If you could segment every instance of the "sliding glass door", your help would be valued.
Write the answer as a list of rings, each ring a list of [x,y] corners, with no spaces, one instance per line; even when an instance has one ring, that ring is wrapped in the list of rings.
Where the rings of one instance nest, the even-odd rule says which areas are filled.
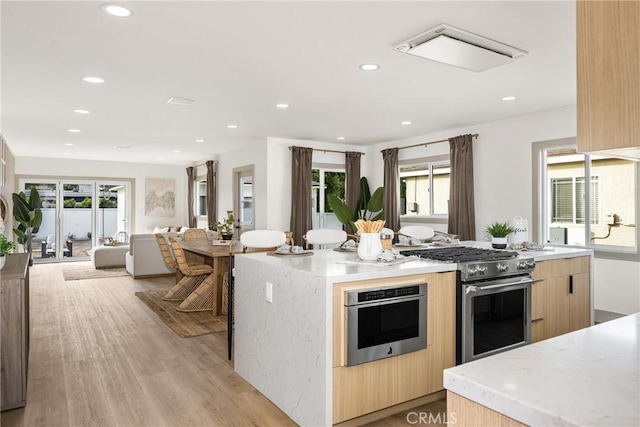
[[[91,247],[103,244],[104,240],[110,237],[115,238],[129,236],[130,197],[129,182],[110,181],[58,180],[34,180],[27,178],[19,180],[20,189],[28,195],[33,187],[37,188],[41,198],[41,207],[43,215],[43,223],[33,241],[33,256],[35,262],[78,260],[89,260]]]

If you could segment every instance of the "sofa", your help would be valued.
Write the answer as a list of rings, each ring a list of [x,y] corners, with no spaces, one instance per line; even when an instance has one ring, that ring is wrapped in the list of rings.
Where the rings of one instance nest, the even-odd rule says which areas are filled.
[[[134,278],[163,275],[175,274],[174,270],[167,267],[164,261],[154,234],[151,233],[147,234],[132,234],[129,239],[129,250],[125,256],[125,267],[127,272]],[[166,238],[173,237],[180,237],[182,233],[171,232],[173,233],[162,233]]]
[[[164,261],[154,234],[150,233],[147,234],[132,234],[129,239],[129,250],[125,256],[125,267],[127,272],[134,278],[164,275],[175,274],[174,270],[167,267]],[[166,239],[173,237],[181,239],[183,232],[160,232]],[[209,239],[216,237],[214,232],[207,231]],[[186,229],[185,226],[182,230]]]

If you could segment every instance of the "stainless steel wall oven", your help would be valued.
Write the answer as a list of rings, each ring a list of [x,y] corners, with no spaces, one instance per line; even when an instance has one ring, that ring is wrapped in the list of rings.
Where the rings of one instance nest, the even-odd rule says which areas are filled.
[[[361,290],[347,292],[346,304],[347,334],[347,366],[354,365],[423,349],[427,347],[427,283],[422,283],[413,285]]]

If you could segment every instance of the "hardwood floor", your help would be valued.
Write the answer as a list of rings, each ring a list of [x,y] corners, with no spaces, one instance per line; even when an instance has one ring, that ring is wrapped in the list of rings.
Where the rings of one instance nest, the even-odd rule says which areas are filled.
[[[2,426],[224,426],[285,426],[296,424],[260,393],[233,371],[231,363],[226,360],[226,332],[181,339],[133,294],[138,291],[168,289],[174,284],[171,277],[135,280],[128,276],[103,279],[64,281],[60,264],[38,264],[30,269],[30,312],[31,330],[27,407],[0,413]],[[408,425],[407,415],[399,414],[374,423],[379,426]],[[443,400],[414,411],[441,412]]]

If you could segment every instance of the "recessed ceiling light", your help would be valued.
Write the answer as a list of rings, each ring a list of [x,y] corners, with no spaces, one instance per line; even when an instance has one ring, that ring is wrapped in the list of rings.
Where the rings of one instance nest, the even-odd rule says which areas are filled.
[[[339,140],[343,140],[347,139],[343,136],[340,136],[335,139]]]
[[[119,17],[128,17],[132,15],[132,13],[130,10],[118,5],[107,4],[102,6],[102,10],[107,13],[114,16]]]
[[[86,76],[88,77],[83,77],[83,81],[91,83],[104,83],[104,79],[103,79],[99,77],[91,76]]]
[[[227,124],[227,128],[232,129],[237,129],[238,127],[238,126],[233,124],[229,124],[228,126]]]
[[[76,133],[80,133],[82,131],[79,129],[68,129],[68,132]]]
[[[372,64],[361,64],[359,68],[364,71],[374,71],[379,69],[380,68],[379,65],[371,63]]]
[[[158,157],[157,160],[164,160],[164,158],[162,157]]]
[[[195,142],[201,143],[205,141],[202,139],[197,139],[196,138]]]
[[[61,153],[64,155],[66,155],[64,156],[71,154],[68,152],[63,152],[65,153]]]
[[[113,148],[118,149],[128,149],[132,147],[131,145],[126,146],[118,145],[114,145]]]
[[[517,97],[515,96],[507,96],[500,98],[504,101],[511,101],[517,99]]]
[[[195,104],[196,101],[192,99],[181,97],[170,97],[166,102],[166,103],[176,105],[180,105],[189,106]]]
[[[413,123],[410,121],[403,121],[402,120],[401,125],[409,125]]]
[[[179,153],[182,151],[178,150],[173,150],[174,153]]]
[[[72,146],[75,144],[71,143],[66,143],[63,145],[68,146]]]
[[[80,114],[90,114],[90,111],[81,109],[76,109],[72,111],[75,113]]]
[[[289,108],[289,104],[284,103],[283,103],[276,104],[276,107],[282,109],[284,109]]]

